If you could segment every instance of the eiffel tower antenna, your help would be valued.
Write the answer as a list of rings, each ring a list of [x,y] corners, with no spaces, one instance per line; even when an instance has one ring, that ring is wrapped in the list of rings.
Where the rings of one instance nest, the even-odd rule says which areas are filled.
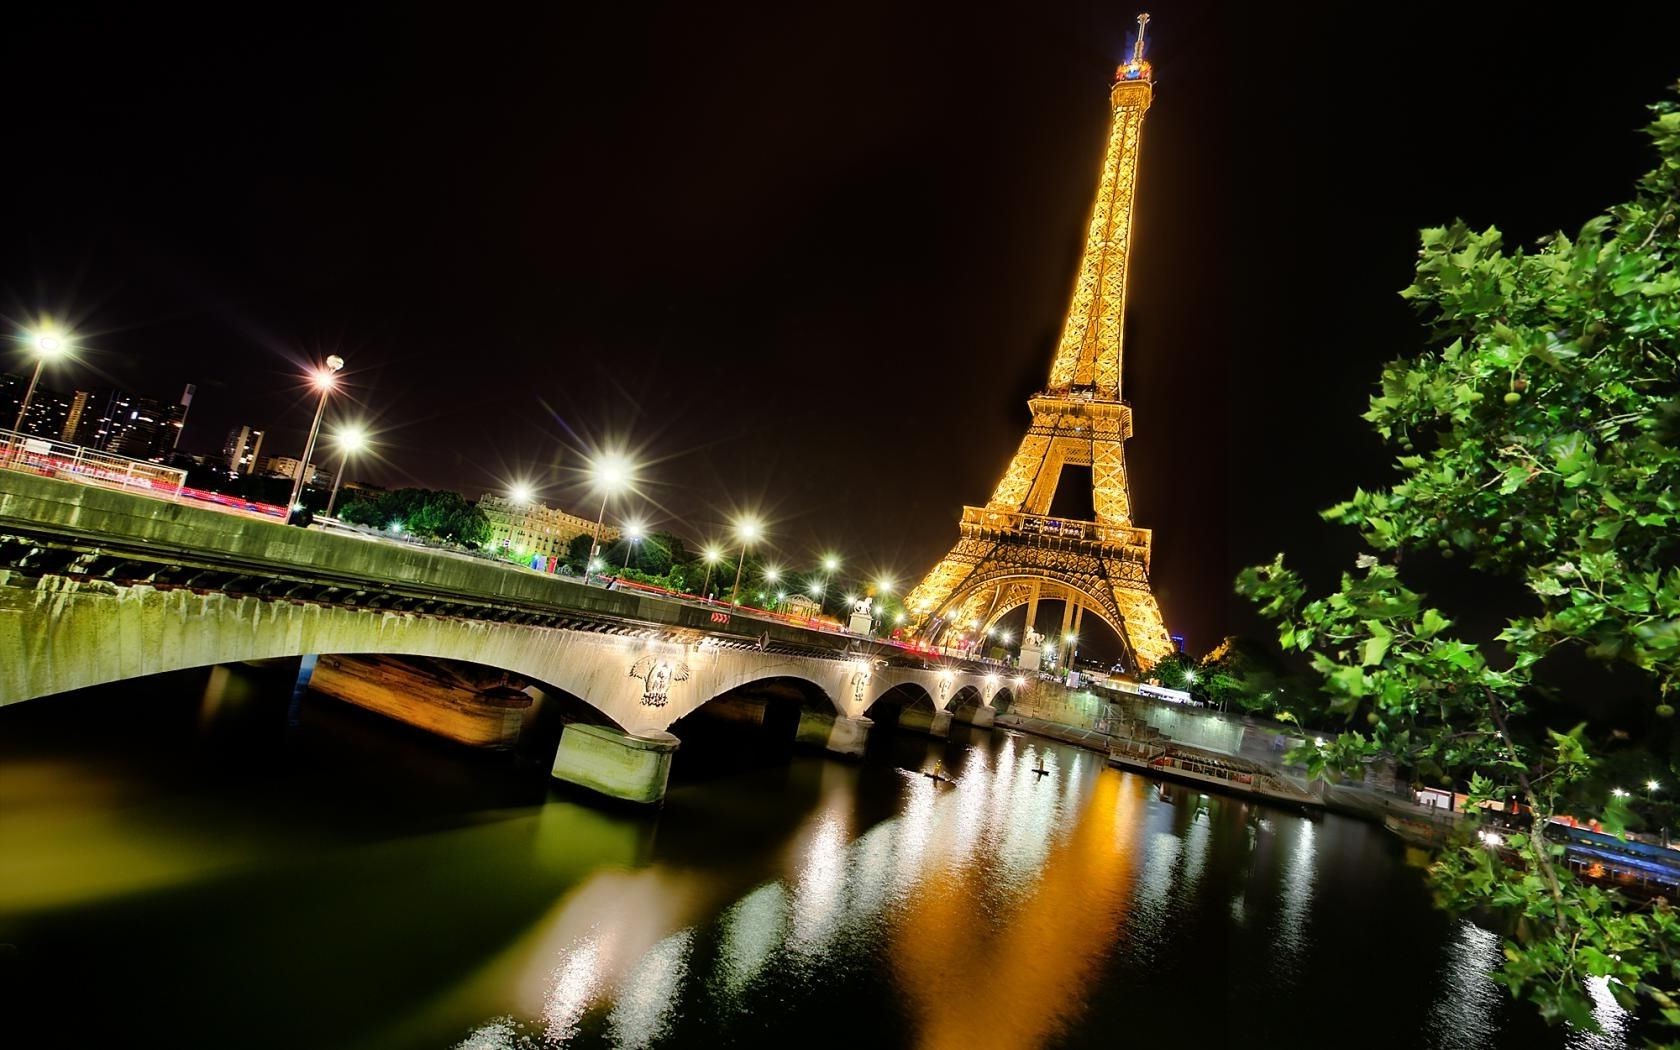
[[[919,636],[940,646],[973,646],[1000,617],[1023,604],[1028,607],[1020,667],[1036,671],[1041,654],[1035,637],[1040,600],[1062,602],[1062,631],[1048,642],[1057,647],[1078,636],[1086,610],[1104,620],[1122,638],[1128,669],[1139,672],[1174,650],[1149,584],[1151,533],[1134,525],[1122,445],[1132,432],[1132,408],[1121,399],[1122,343],[1141,124],[1152,100],[1153,74],[1143,55],[1149,15],[1143,14],[1129,62],[1118,69],[1110,93],[1111,124],[1077,276],[1046,388],[1029,400],[1033,422],[986,506],[963,508],[957,544],[904,599]],[[1090,467],[1096,520],[1087,522],[1047,516],[1064,466]]]

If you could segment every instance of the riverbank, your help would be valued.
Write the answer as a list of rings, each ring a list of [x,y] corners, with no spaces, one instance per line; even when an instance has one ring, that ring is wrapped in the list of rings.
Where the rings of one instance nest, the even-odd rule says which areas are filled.
[[[1299,770],[1257,760],[1254,754],[1278,754],[1278,749],[1267,747],[1228,750],[1185,744],[1166,734],[1160,734],[1160,740],[1180,751],[1237,758],[1301,789],[1301,798],[1290,797],[1288,803],[1334,812],[1381,824],[1389,817],[1447,828],[1458,818],[1437,808],[1419,805],[1405,798],[1385,793],[1367,784],[1333,783],[1321,779],[1308,781],[1301,777]],[[1070,725],[1030,715],[1009,713],[997,716],[995,726],[1039,736],[1100,753],[1107,758],[1114,736],[1098,728]]]

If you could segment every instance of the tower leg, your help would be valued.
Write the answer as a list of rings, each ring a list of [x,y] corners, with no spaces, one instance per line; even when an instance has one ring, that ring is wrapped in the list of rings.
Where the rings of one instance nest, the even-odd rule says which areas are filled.
[[[1058,640],[1058,644],[1064,643],[1068,635],[1073,632],[1074,614],[1077,602],[1075,597],[1069,592],[1064,603],[1064,611],[1060,636]]]
[[[1073,633],[1077,636],[1082,636],[1082,628],[1083,614],[1085,610],[1085,606],[1081,603],[1076,606],[1073,627]]]
[[[1036,630],[1038,606],[1041,590],[1041,583],[1034,579],[1028,602],[1025,627]],[[1025,637],[1025,629],[1022,636]]]

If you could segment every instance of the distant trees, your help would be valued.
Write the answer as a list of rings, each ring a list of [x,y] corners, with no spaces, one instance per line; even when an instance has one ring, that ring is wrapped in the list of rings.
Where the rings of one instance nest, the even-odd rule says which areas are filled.
[[[418,537],[443,541],[471,548],[480,548],[489,541],[490,523],[482,512],[458,493],[448,491],[406,488],[382,493],[358,493],[339,509],[338,517],[347,522],[381,528],[399,527],[401,531]]]

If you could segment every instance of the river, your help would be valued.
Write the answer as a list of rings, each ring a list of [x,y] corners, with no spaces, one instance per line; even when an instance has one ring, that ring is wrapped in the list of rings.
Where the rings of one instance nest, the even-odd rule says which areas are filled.
[[[1509,1005],[1485,975],[1499,951],[1496,937],[1432,910],[1419,870],[1381,829],[1338,816],[1305,817],[1107,769],[1097,755],[1029,736],[956,728],[949,742],[904,735],[876,740],[861,764],[802,754],[682,755],[662,811],[630,813],[550,790],[539,755],[475,754],[322,697],[289,707],[283,681],[254,671],[219,667],[0,708],[0,984],[16,1046],[495,1048],[687,1046],[993,1048],[1155,1046],[1614,1047],[1625,1020],[1606,1002],[1603,1037],[1545,1029],[1526,1007]],[[955,784],[920,776],[937,765]]]

